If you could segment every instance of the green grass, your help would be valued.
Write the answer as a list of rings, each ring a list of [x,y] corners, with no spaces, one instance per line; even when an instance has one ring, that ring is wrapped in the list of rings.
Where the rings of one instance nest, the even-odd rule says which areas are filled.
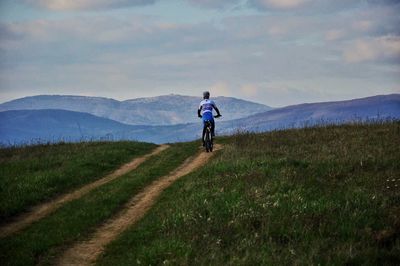
[[[19,148],[6,148],[0,149],[0,218],[3,222],[12,216],[17,214],[25,210],[31,206],[47,200],[57,195],[98,179],[136,157],[149,152],[157,146],[153,144],[132,142],[87,142],[89,143],[61,144],[31,146]]]
[[[98,260],[98,265],[188,265],[300,265],[333,264],[400,265],[400,122],[383,124],[332,126],[272,132],[264,134],[239,134],[230,138],[223,138],[226,147],[207,168],[197,171],[182,179],[166,190],[151,211],[134,227],[128,230],[106,248],[105,254]]]
[[[152,157],[135,170],[113,181],[94,190],[80,199],[70,202],[66,204],[51,215],[37,222],[21,233],[0,240],[0,261],[2,261],[2,265],[52,265],[55,259],[66,247],[75,241],[84,239],[102,223],[119,211],[125,203],[152,181],[168,173],[181,164],[184,160],[198,151],[198,143],[186,143],[174,145],[160,154]]]

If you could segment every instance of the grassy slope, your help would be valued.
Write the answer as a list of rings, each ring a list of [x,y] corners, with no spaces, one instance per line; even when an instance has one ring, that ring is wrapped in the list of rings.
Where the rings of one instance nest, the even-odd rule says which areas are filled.
[[[96,189],[82,198],[66,204],[53,214],[45,218],[34,224],[26,230],[14,236],[8,237],[0,240],[0,261],[2,261],[2,265],[33,265],[37,264],[46,265],[51,265],[64,247],[75,241],[84,239],[100,224],[104,222],[118,211],[123,205],[126,202],[153,180],[168,173],[177,167],[188,157],[198,151],[197,147],[198,143],[185,143],[175,145],[158,155],[152,157],[135,170],[103,186]]]
[[[314,264],[400,264],[400,122],[380,125],[358,125],[291,130],[258,135],[244,134],[228,138],[224,149],[211,165],[180,180],[166,191],[155,206],[138,225],[126,232],[108,247],[102,258],[97,262],[101,265],[208,264],[218,265],[233,264],[259,265]]]
[[[131,142],[87,142],[89,143],[67,144],[43,145],[19,148],[10,148],[0,149],[0,217],[3,221],[11,216],[16,214],[35,204],[53,197],[58,194],[72,189],[100,178],[133,158],[149,152],[156,147],[154,144]]]

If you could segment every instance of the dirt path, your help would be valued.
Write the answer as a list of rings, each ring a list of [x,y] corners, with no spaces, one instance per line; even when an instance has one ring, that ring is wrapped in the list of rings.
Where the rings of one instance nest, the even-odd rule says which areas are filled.
[[[141,219],[154,203],[163,190],[169,186],[175,181],[181,177],[186,175],[205,164],[211,157],[212,153],[201,152],[195,156],[189,158],[180,166],[168,175],[160,178],[151,184],[129,201],[123,210],[113,218],[105,223],[104,225],[99,227],[88,241],[78,243],[66,251],[62,256],[58,262],[58,265],[66,265],[64,266],[79,265],[81,266],[94,264],[97,258],[103,251],[106,245],[112,241],[121,233]],[[215,145],[216,150],[221,149],[221,145]]]
[[[84,186],[74,191],[60,196],[50,201],[36,206],[27,212],[17,217],[10,223],[5,225],[0,228],[0,237],[4,237],[8,236],[25,228],[34,222],[44,217],[53,212],[64,204],[68,202],[79,198],[86,194],[92,190],[113,180],[124,174],[129,172],[137,168],[141,164],[145,161],[151,156],[155,155],[161,152],[169,147],[168,145],[161,145],[154,150],[150,153],[143,156],[135,159],[128,163],[122,166],[114,172],[102,178]]]

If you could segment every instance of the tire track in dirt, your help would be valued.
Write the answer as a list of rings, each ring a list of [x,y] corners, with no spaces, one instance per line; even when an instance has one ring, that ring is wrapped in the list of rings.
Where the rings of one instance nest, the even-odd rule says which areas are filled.
[[[66,203],[79,198],[96,188],[105,184],[135,169],[150,157],[163,151],[169,147],[168,145],[161,145],[150,153],[135,159],[121,167],[112,173],[106,176],[69,193],[60,196],[54,199],[31,208],[29,211],[18,216],[11,222],[5,225],[0,228],[0,237],[6,237],[25,228],[34,222],[43,218],[56,210]]]
[[[213,153],[202,152],[189,158],[180,166],[171,173],[156,180],[129,201],[121,212],[98,228],[96,230],[89,240],[77,243],[67,250],[60,258],[56,265],[65,266],[78,265],[80,266],[93,265],[98,257],[104,250],[105,246],[118,237],[118,235],[141,219],[152,206],[164,189],[168,187],[179,178],[186,175],[204,165],[211,157]],[[222,148],[220,145],[215,145],[215,151]]]

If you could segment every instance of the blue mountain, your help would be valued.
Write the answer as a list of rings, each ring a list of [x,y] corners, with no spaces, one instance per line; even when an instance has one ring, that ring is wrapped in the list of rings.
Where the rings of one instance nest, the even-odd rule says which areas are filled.
[[[23,110],[57,109],[89,113],[97,116],[114,120],[122,123],[134,125],[170,125],[186,123],[193,123],[197,121],[196,111],[201,100],[199,97],[176,95],[171,94],[157,97],[141,98],[123,101],[118,101],[113,99],[96,97],[57,95],[42,95],[22,98],[0,104],[0,111]],[[230,97],[216,97],[215,99],[221,112],[225,114],[223,120],[237,119],[261,112],[271,110],[272,108],[264,105],[234,98]]]
[[[95,140],[108,137],[110,133],[117,132],[122,132],[132,130],[131,126],[127,125],[108,119],[97,117],[87,113],[58,110],[47,109],[43,110],[17,110],[0,112],[0,141],[4,144],[14,144],[36,142],[57,142],[62,140],[66,141]]]
[[[173,125],[130,125],[86,113],[62,110],[46,110],[17,110],[0,112],[0,142],[4,145],[40,142],[74,141],[87,140],[135,140],[158,143],[187,141],[199,139],[202,127],[201,122]],[[346,101],[331,102],[304,104],[275,109],[249,116],[245,118],[223,121],[217,120],[217,134],[231,134],[239,130],[263,132],[278,129],[302,127],[318,124],[339,124],[349,122],[358,122],[370,120],[400,119],[400,93],[390,95],[383,95]]]
[[[400,119],[400,94],[392,94],[390,95],[381,95],[358,99],[343,101],[315,103],[302,104],[284,107],[257,114],[244,118],[221,123],[221,132],[225,134],[229,133],[238,129],[250,131],[266,131],[278,129],[302,127],[318,124],[339,124],[347,122],[358,122],[370,120]]]

